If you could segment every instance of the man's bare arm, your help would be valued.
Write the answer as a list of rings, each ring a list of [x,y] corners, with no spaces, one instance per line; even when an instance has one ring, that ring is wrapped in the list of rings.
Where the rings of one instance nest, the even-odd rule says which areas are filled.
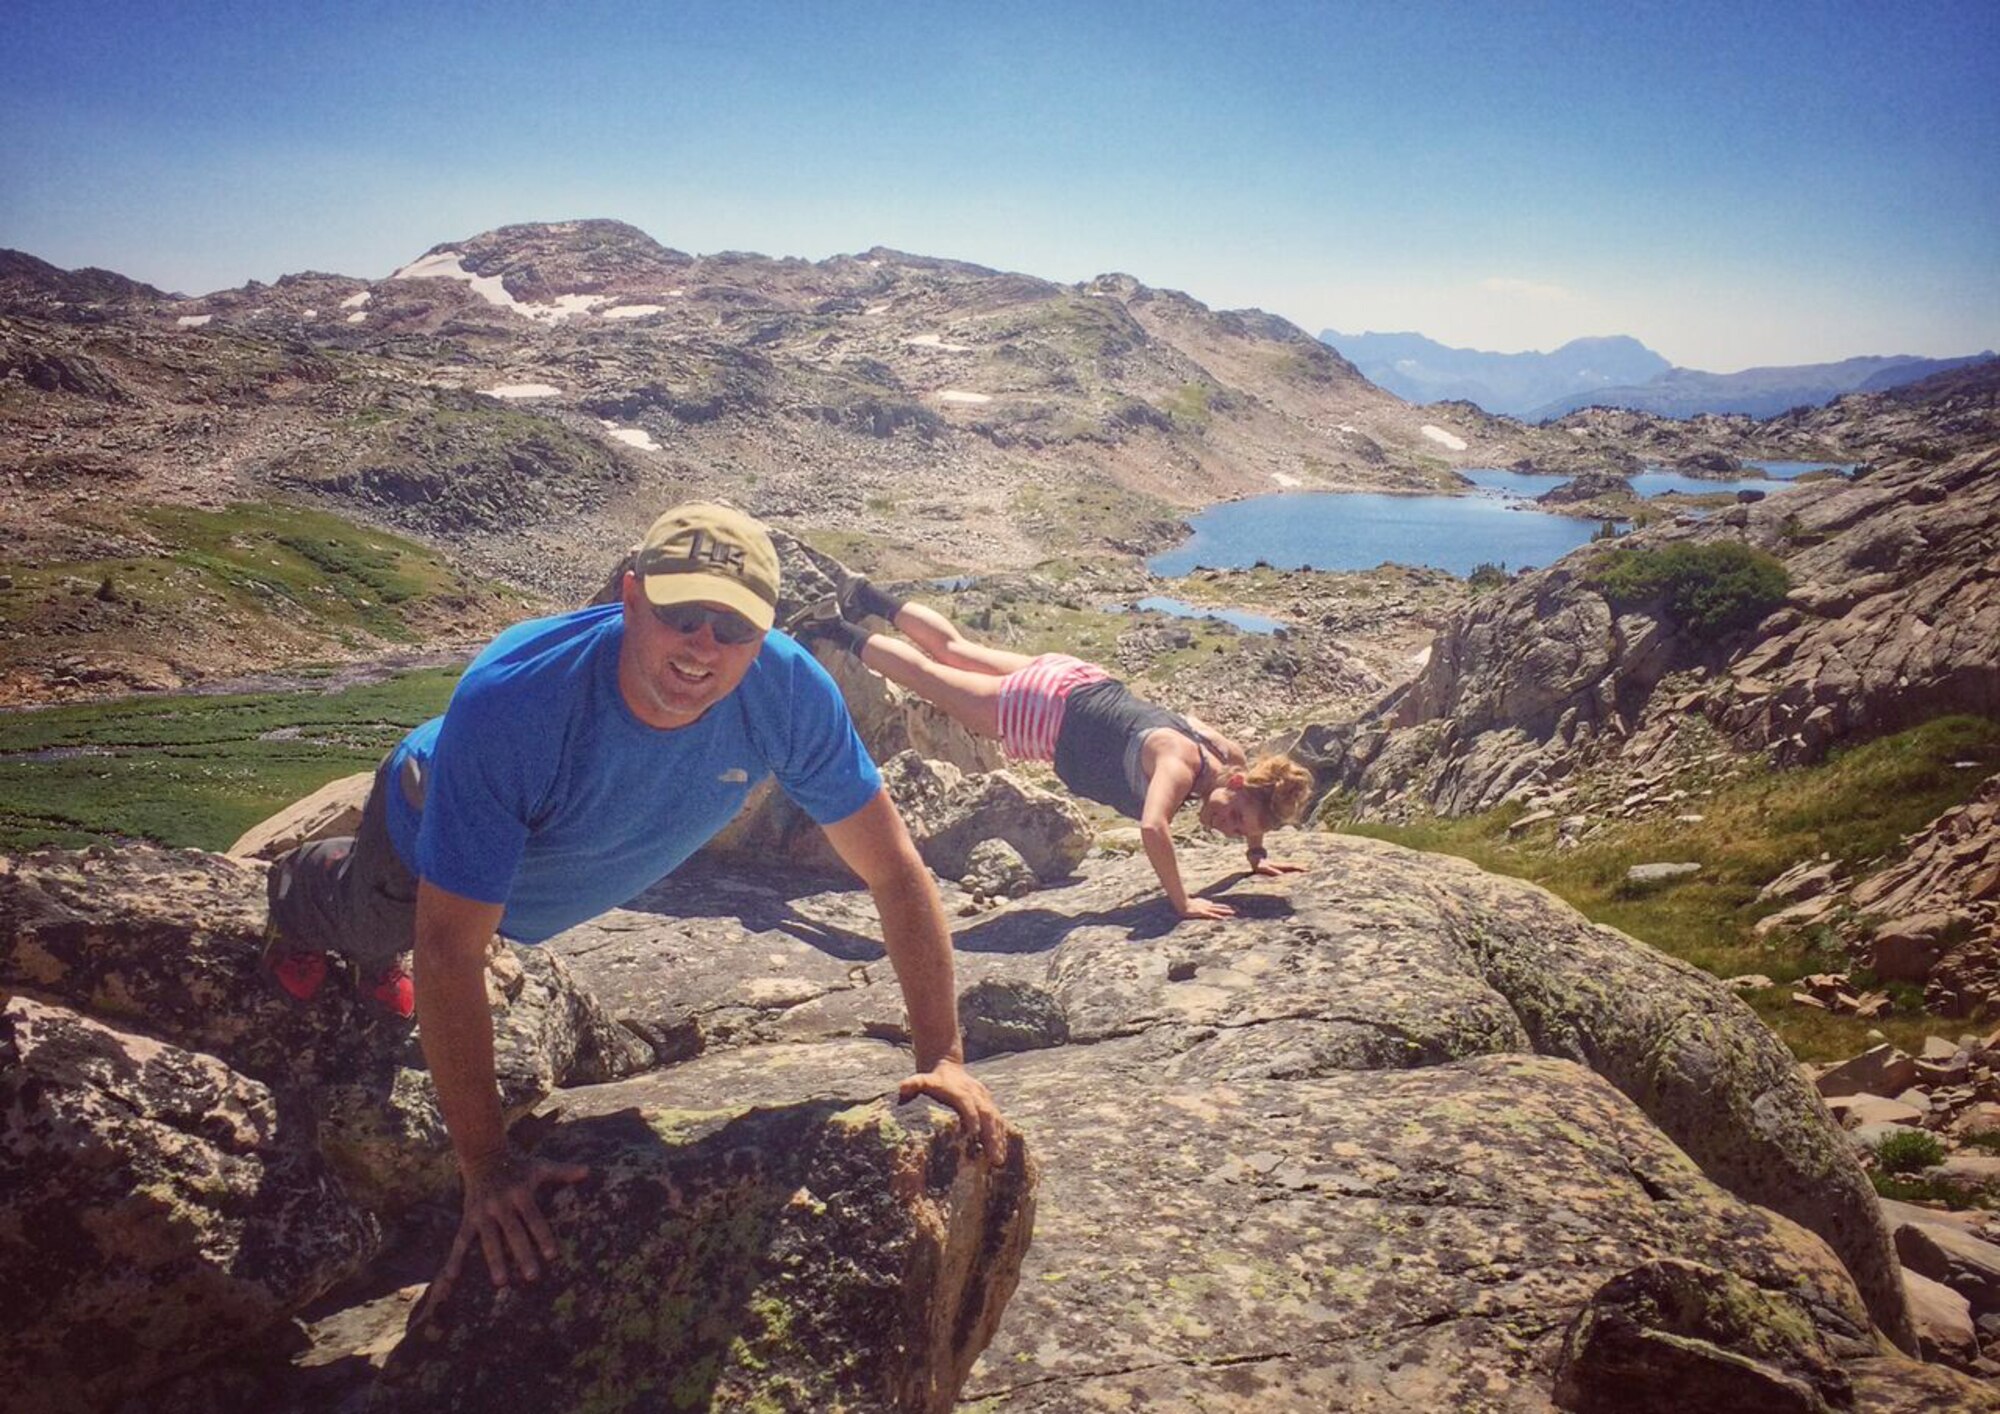
[[[823,828],[835,850],[868,887],[881,920],[884,944],[904,995],[919,1073],[902,1082],[900,1097],[905,1100],[924,1093],[957,1111],[966,1140],[994,1164],[1005,1160],[1005,1124],[986,1086],[965,1070],[956,1012],[956,995],[950,935],[934,885],[885,789],[849,817]]]
[[[534,1199],[537,1186],[548,1181],[575,1182],[587,1175],[582,1166],[550,1164],[529,1159],[509,1148],[495,1075],[493,1025],[486,992],[486,958],[503,910],[420,882],[416,909],[415,978],[422,1046],[460,1169],[464,1188],[464,1215],[448,1260],[425,1300],[433,1308],[451,1290],[473,1241],[479,1243],[495,1286],[508,1285],[511,1267],[531,1282],[556,1254],[554,1239]]]

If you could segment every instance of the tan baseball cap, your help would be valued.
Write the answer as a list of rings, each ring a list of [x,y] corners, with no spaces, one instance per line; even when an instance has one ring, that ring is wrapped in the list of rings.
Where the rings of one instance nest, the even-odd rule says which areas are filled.
[[[632,568],[641,578],[647,601],[662,606],[701,601],[723,605],[740,613],[763,630],[772,628],[779,594],[780,572],[776,552],[762,525],[741,511],[715,504],[691,503],[672,508],[658,517],[633,552]]]

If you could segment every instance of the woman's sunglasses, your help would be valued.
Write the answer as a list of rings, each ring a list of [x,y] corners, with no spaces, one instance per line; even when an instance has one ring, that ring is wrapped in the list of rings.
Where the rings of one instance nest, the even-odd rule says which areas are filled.
[[[688,636],[698,633],[704,625],[710,627],[716,642],[737,647],[762,638],[763,631],[747,618],[734,610],[713,608],[697,604],[677,604],[673,605],[652,605],[652,612],[659,622],[677,634]]]

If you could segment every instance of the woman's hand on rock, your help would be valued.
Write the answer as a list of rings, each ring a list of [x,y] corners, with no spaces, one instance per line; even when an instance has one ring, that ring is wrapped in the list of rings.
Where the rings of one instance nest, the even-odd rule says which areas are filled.
[[[1191,919],[1224,919],[1236,916],[1236,910],[1229,905],[1205,898],[1190,898],[1185,906],[1179,910],[1180,917]]]
[[[1304,862],[1272,859],[1267,857],[1254,862],[1251,867],[1252,874],[1275,877],[1288,874],[1305,872],[1308,866]]]

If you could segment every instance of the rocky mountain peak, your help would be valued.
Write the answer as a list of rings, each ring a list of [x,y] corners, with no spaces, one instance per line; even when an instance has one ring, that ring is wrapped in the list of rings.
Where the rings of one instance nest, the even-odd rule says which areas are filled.
[[[663,246],[637,227],[616,220],[597,218],[550,223],[525,223],[506,226],[462,240],[436,245],[396,273],[400,276],[457,273],[447,268],[453,261],[471,277],[500,279],[507,293],[523,302],[548,303],[567,295],[642,290],[650,282],[679,280],[695,262],[691,255]]]
[[[54,303],[77,304],[123,303],[172,298],[155,287],[104,269],[85,267],[67,271],[27,253],[10,249],[0,249],[0,305],[29,308]]]

